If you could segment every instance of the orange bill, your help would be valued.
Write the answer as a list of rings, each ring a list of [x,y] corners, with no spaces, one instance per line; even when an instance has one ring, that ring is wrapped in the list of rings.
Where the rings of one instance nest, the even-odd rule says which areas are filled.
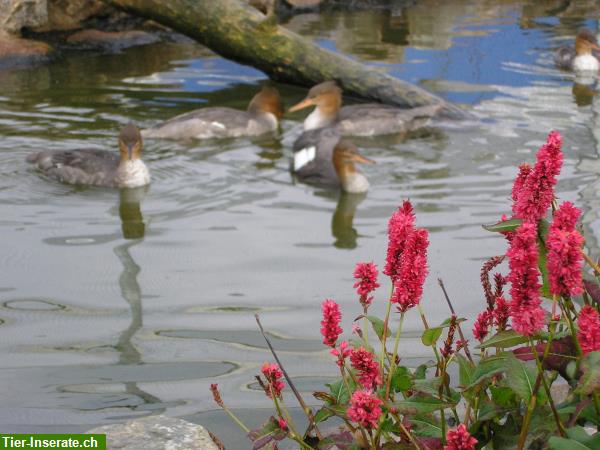
[[[288,112],[293,112],[315,105],[315,103],[313,99],[307,98],[295,105],[289,108]]]

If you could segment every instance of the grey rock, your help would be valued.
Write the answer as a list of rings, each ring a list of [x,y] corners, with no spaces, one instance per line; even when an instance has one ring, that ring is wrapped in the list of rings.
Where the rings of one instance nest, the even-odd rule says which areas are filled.
[[[107,449],[148,450],[219,450],[212,440],[208,432],[201,426],[180,419],[160,415],[136,419],[125,423],[102,426],[88,431],[87,433],[98,433],[107,435]]]

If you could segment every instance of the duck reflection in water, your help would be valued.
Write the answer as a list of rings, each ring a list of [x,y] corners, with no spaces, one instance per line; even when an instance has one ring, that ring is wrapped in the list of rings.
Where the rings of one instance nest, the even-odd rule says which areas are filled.
[[[145,223],[140,204],[149,190],[149,186],[143,186],[135,189],[120,189],[119,196],[119,214],[121,222],[123,238],[128,239],[142,239],[145,235]]]
[[[359,235],[353,225],[354,216],[358,205],[366,198],[366,193],[362,193],[354,194],[345,192],[341,192],[338,201],[336,209],[332,217],[331,228],[332,235],[335,240],[333,245],[337,248],[346,249],[353,249],[357,247],[357,239]]]

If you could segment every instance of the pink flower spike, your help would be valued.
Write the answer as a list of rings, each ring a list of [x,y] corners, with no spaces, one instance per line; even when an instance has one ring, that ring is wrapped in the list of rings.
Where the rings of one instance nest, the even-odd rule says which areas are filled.
[[[404,251],[405,244],[408,238],[413,233],[415,217],[410,201],[404,201],[402,206],[390,217],[388,224],[388,246],[386,259],[386,263],[383,274],[390,276],[393,282],[397,278],[400,267],[400,259]]]
[[[406,242],[405,248],[397,278],[394,284],[394,291],[390,302],[397,304],[397,309],[401,312],[405,312],[411,308],[419,304],[422,295],[424,282],[427,275],[427,264],[428,232],[423,229],[415,229]]]
[[[472,436],[470,434],[464,424],[460,424],[456,429],[451,429],[447,431],[446,438],[446,444],[443,450],[475,450],[475,445],[477,444],[478,440]]]
[[[278,420],[278,424],[281,429],[282,430],[287,431],[288,428],[287,423],[283,418],[279,417]]]
[[[262,367],[261,371],[267,381],[266,390],[265,388],[267,394],[271,399],[273,395],[276,397],[281,398],[281,392],[285,386],[285,385],[281,379],[283,377],[283,373],[277,364],[270,364],[265,362]]]
[[[498,330],[505,330],[510,314],[509,304],[508,303],[503,296],[498,296],[495,301],[495,308],[493,312],[493,321]]]
[[[563,158],[561,149],[562,139],[558,132],[554,131],[549,134],[546,143],[539,150],[536,157],[536,163],[533,169],[527,169],[522,166],[513,187],[513,215],[524,220],[537,223],[540,219],[544,217],[554,197],[554,187],[562,166]]]
[[[550,288],[551,293],[560,296],[574,296],[583,293],[582,275],[583,259],[581,252],[584,240],[580,233],[574,228],[581,213],[579,209],[574,206],[569,202],[563,202],[555,213],[552,223],[549,228],[546,244],[548,250],[547,263]]]
[[[370,390],[356,390],[353,394],[350,400],[350,405],[347,411],[348,418],[352,421],[357,423],[366,428],[376,428],[380,417],[382,413],[381,406],[383,402]]]
[[[359,372],[359,380],[363,387],[370,389],[382,384],[382,381],[379,370],[379,364],[374,359],[372,354],[361,346],[360,348],[351,350],[350,356],[350,360],[353,368]]]
[[[328,299],[323,301],[322,306],[323,320],[321,322],[321,333],[323,337],[323,343],[328,346],[334,348],[339,335],[344,331],[340,326],[341,318],[341,314],[339,306],[335,301]]]
[[[586,305],[581,310],[577,322],[578,327],[577,338],[583,351],[584,355],[594,351],[600,351],[600,317],[597,310],[590,305]]]
[[[337,358],[336,364],[340,367],[342,367],[346,358],[350,355],[351,351],[346,341],[342,341],[339,346],[339,348],[334,348],[329,352]]]
[[[488,334],[493,318],[493,314],[488,308],[479,314],[474,324],[473,331],[473,335],[478,341],[482,342]]]
[[[368,263],[358,263],[355,268],[353,275],[357,282],[352,286],[357,289],[357,293],[360,297],[360,302],[365,310],[371,303],[373,298],[368,295],[380,286],[377,281],[378,272],[377,267],[373,262]]]

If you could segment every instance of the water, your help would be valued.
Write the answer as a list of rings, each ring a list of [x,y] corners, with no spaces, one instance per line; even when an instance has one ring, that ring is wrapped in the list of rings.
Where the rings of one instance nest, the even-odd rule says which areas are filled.
[[[386,8],[298,15],[287,19],[284,25],[327,48],[338,50],[432,91],[472,112],[476,120],[465,123],[440,123],[405,138],[394,136],[356,141],[364,153],[378,163],[363,169],[373,185],[366,197],[347,196],[294,182],[288,171],[290,149],[304,114],[290,115],[283,123],[281,137],[186,143],[147,140],[144,157],[154,177],[150,188],[126,191],[64,186],[43,178],[24,163],[26,154],[40,149],[115,148],[118,129],[130,120],[144,127],[203,105],[243,108],[265,78],[259,71],[228,62],[193,43],[159,43],[111,55],[73,52],[46,66],[0,72],[0,380],[0,430],[6,432],[79,431],[156,412],[191,418],[219,433],[229,448],[246,448],[242,435],[214,405],[207,387],[217,381],[227,403],[255,423],[270,413],[254,414],[255,408],[269,406],[252,378],[270,356],[258,333],[253,314],[258,312],[288,370],[307,394],[336,373],[319,339],[320,301],[331,297],[342,303],[346,330],[359,310],[352,287],[352,268],[357,261],[384,262],[387,218],[405,197],[415,204],[419,225],[430,229],[430,270],[423,302],[431,324],[449,316],[436,279],[442,276],[458,313],[471,321],[484,305],[477,274],[484,259],[505,252],[504,240],[480,228],[510,211],[509,192],[519,162],[530,161],[550,130],[557,129],[564,135],[565,162],[558,189],[559,196],[582,207],[585,234],[592,253],[598,253],[599,216],[598,105],[595,88],[575,84],[571,75],[553,68],[552,49],[571,40],[580,25],[597,29],[598,10],[593,1],[562,7],[562,2],[497,1],[394,2]],[[415,312],[407,317],[401,352],[414,363],[431,355],[417,345],[422,328]],[[306,90],[278,84],[287,107],[301,99]],[[373,308],[380,313],[389,285],[384,281]]]

